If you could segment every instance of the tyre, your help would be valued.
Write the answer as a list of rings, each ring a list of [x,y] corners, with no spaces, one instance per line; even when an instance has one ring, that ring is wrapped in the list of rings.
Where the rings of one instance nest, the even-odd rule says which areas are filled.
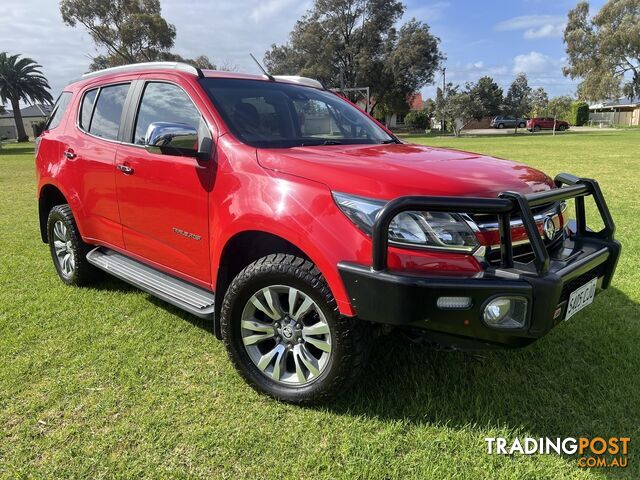
[[[60,278],[65,284],[79,286],[91,284],[101,276],[101,272],[86,261],[86,255],[92,247],[82,241],[74,218],[68,204],[54,206],[49,213],[47,223],[47,230],[50,250],[54,265]]]
[[[526,123],[522,122],[521,121],[518,125],[519,128],[524,128],[526,127]]]
[[[498,129],[502,129],[506,126],[502,123],[499,123],[497,126]]]
[[[235,368],[254,389],[282,401],[299,404],[313,404],[325,402],[343,392],[357,377],[364,366],[368,343],[368,329],[366,323],[353,318],[341,317],[336,302],[322,274],[310,261],[290,255],[274,254],[255,261],[239,273],[227,290],[221,310],[221,325],[224,343]]]
[[[558,131],[563,131],[567,128],[563,125],[559,125],[557,128]]]
[[[541,129],[542,128],[538,125],[536,125],[533,127],[533,131],[535,132],[539,132]]]

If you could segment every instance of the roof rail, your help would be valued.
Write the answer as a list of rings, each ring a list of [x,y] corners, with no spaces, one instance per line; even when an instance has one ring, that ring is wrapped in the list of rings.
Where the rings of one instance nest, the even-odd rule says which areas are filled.
[[[274,75],[273,77],[277,80],[284,81],[301,85],[308,86],[316,88],[325,89],[324,85],[319,81],[311,78],[299,76],[285,75]]]
[[[113,73],[124,73],[129,71],[138,70],[167,69],[170,70],[178,70],[194,74],[200,78],[205,77],[200,69],[188,64],[179,62],[146,62],[144,63],[130,64],[108,68],[83,74],[81,78],[84,79],[91,78]]]

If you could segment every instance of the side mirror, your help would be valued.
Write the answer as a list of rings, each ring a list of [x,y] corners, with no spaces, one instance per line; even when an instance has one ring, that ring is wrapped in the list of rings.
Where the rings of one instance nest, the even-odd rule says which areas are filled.
[[[202,150],[197,129],[189,125],[181,123],[165,122],[152,122],[148,128],[145,137],[145,149],[151,153],[184,156],[191,156],[200,158],[204,158],[210,149]],[[206,140],[201,143],[207,145]]]

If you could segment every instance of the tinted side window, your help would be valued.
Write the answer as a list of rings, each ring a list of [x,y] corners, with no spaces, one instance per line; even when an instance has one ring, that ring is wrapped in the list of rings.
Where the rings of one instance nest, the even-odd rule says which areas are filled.
[[[95,101],[97,95],[98,89],[94,89],[87,92],[84,97],[82,102],[82,106],[80,112],[79,125],[83,130],[88,131],[90,126],[91,118]]]
[[[124,104],[127,94],[129,88],[129,84],[120,84],[101,88],[98,97],[93,116],[90,123],[89,133],[107,139],[113,140],[117,139],[120,122]]]
[[[145,87],[137,116],[133,141],[137,144],[144,144],[146,132],[150,124],[154,122],[166,122],[183,123],[198,129],[200,121],[201,115],[188,96],[180,87],[171,84],[156,82],[149,82]]]
[[[62,92],[58,98],[54,106],[51,114],[43,130],[50,130],[55,128],[59,125],[70,102],[72,96],[72,92]]]

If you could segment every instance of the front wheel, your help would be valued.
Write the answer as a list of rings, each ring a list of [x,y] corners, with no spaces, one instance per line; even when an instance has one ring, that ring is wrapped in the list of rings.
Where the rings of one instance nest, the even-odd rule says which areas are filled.
[[[541,129],[542,128],[538,125],[535,125],[533,129],[534,132],[539,132]]]
[[[559,131],[563,131],[567,128],[563,125],[561,125],[557,127],[557,130]]]
[[[498,129],[502,129],[506,126],[502,123],[499,123],[497,127]]]
[[[300,404],[308,404],[325,402],[342,392],[355,380],[364,365],[366,353],[366,324],[356,319],[342,317],[339,313],[335,300],[323,276],[311,262],[291,255],[273,254],[262,258],[246,267],[233,281],[224,298],[221,315],[221,323],[224,342],[235,368],[254,389],[283,401]]]

